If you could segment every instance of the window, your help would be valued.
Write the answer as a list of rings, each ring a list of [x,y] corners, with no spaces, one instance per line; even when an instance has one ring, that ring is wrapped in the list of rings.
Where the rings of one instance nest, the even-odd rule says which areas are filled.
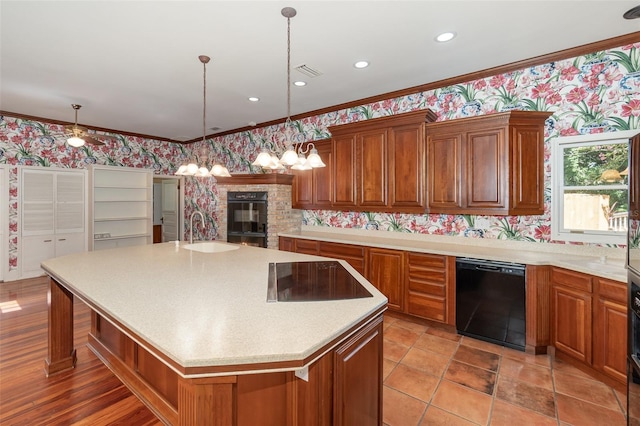
[[[635,131],[616,132],[555,138],[552,155],[552,206],[552,239],[576,242],[586,242],[606,244],[625,244],[627,231],[629,138],[639,132]]]

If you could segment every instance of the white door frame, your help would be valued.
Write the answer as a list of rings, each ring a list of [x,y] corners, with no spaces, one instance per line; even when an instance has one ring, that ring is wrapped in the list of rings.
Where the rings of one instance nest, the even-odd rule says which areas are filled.
[[[173,179],[178,180],[178,187],[179,191],[178,198],[178,237],[181,241],[184,234],[184,212],[185,208],[184,195],[184,179],[182,176],[170,175],[154,175],[153,178],[154,182],[169,179]]]

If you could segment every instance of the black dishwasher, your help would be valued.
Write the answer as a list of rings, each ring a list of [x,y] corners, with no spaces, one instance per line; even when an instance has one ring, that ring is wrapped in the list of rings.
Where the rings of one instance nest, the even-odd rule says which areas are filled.
[[[526,313],[525,292],[525,265],[512,263],[465,258],[457,258],[456,263],[456,326],[458,333],[504,346],[524,351],[526,331],[525,324]]]

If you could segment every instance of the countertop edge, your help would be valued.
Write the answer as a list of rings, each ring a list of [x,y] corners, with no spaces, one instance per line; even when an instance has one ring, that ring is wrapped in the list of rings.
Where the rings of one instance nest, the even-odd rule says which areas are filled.
[[[576,254],[565,254],[543,250],[550,245],[541,243],[529,243],[541,245],[540,251],[532,250],[515,250],[511,247],[506,247],[505,241],[499,240],[484,240],[482,246],[475,241],[471,244],[463,244],[454,237],[444,237],[437,241],[421,240],[417,238],[403,239],[395,235],[381,236],[328,232],[304,230],[300,233],[278,233],[280,237],[285,237],[389,249],[450,256],[475,258],[498,261],[517,263],[535,266],[552,266],[564,268],[603,278],[626,283],[627,279],[626,273],[625,258],[620,256],[621,249],[613,250],[609,248],[599,251],[608,255],[596,255],[592,253],[584,255]],[[447,238],[452,240],[449,242],[441,242]]]

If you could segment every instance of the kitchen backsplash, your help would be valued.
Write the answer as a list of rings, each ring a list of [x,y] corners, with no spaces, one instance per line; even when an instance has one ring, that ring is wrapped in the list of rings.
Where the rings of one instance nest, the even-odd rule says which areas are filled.
[[[538,216],[419,215],[328,211],[303,211],[303,224],[341,228],[357,228],[478,238],[505,239],[547,243],[551,242],[550,140],[558,136],[640,129],[640,43],[608,50],[463,83],[305,118],[294,122],[297,142],[330,138],[327,128],[331,126],[428,108],[436,112],[441,120],[488,114],[515,109],[549,111],[554,113],[545,123],[545,213]],[[6,116],[0,118],[0,164],[10,165],[9,233],[8,238],[10,271],[18,266],[18,208],[17,165],[82,168],[92,164],[151,168],[158,174],[172,174],[183,161],[200,152],[202,141],[187,146],[137,137],[117,135],[118,140],[99,147],[87,146],[77,149],[69,147],[62,136],[62,126]],[[262,146],[282,134],[281,124],[209,139],[205,142],[213,157],[225,162],[232,173],[261,172],[250,165]],[[195,210],[203,211],[208,225],[206,233],[194,236],[203,239],[216,239],[218,223],[216,209],[219,200],[214,178],[185,178],[185,218]]]

